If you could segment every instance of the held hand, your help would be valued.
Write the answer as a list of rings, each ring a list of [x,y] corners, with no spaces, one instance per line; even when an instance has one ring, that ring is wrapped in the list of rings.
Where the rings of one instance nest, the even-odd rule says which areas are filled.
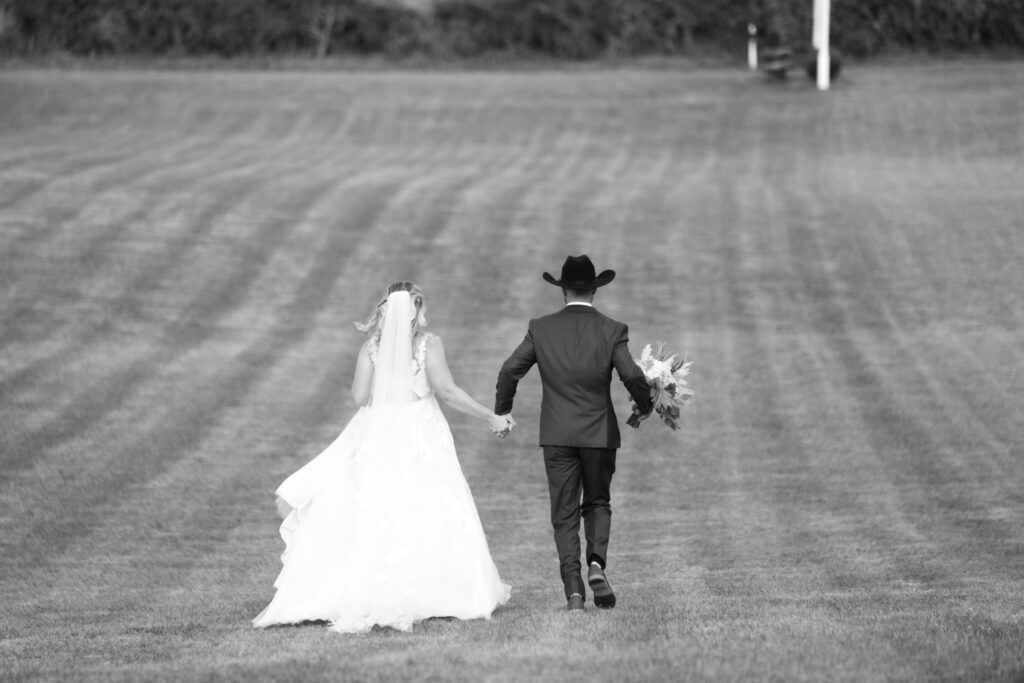
[[[504,429],[499,435],[499,437],[503,438],[509,434],[515,427],[517,423],[514,419],[511,414],[507,414],[502,416],[505,420],[506,424]]]
[[[501,438],[507,435],[510,430],[510,425],[509,427],[507,416],[501,416],[492,413],[488,420],[491,431]]]

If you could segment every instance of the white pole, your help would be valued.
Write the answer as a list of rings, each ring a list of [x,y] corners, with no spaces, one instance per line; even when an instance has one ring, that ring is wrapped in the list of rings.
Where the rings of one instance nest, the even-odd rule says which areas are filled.
[[[758,65],[757,44],[757,28],[755,24],[751,22],[748,26],[749,41],[748,42],[748,63],[750,70],[756,70]]]
[[[831,0],[815,0],[814,24],[815,28],[815,47],[817,51],[817,86],[819,90],[824,91],[830,89],[830,8]]]
[[[821,13],[820,10],[821,0],[813,0],[812,21],[812,49],[817,50],[819,46],[819,39],[820,33],[819,26]]]
[[[821,23],[822,11],[821,13],[822,0],[813,0],[812,25],[812,47],[816,50],[820,47]]]

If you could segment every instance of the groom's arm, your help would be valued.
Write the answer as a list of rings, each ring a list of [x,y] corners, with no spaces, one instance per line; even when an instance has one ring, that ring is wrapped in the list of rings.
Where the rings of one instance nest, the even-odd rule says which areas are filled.
[[[621,381],[644,415],[648,414],[653,408],[653,402],[651,396],[651,388],[641,369],[633,359],[628,347],[628,327],[623,323],[613,350],[612,361]]]
[[[498,374],[494,412],[499,415],[505,415],[511,412],[514,398],[519,380],[525,375],[536,362],[536,358],[532,333],[532,320],[531,326],[521,343],[503,364]]]

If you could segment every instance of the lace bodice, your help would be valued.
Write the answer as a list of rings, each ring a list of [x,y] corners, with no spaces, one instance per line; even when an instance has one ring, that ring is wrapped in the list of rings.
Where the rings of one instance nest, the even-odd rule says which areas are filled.
[[[414,339],[414,351],[412,360],[413,368],[413,390],[419,399],[427,398],[433,393],[429,383],[426,370],[426,346],[429,339],[435,337],[431,332],[420,333],[418,339]],[[375,340],[370,347],[369,352],[371,361],[376,365],[378,344]]]

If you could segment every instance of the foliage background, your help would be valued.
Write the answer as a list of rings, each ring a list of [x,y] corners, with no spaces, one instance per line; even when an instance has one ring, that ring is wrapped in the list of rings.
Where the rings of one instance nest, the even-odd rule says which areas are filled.
[[[762,32],[777,32],[798,47],[804,47],[810,32],[812,0],[432,0],[127,0],[8,0],[0,3],[0,55],[105,55],[216,56],[377,54],[387,56],[473,57],[512,53],[579,59],[624,55],[741,54],[750,20],[758,24]],[[869,56],[896,49],[935,52],[986,50],[1024,50],[1024,3],[1019,0],[833,0],[832,45],[851,56]]]

